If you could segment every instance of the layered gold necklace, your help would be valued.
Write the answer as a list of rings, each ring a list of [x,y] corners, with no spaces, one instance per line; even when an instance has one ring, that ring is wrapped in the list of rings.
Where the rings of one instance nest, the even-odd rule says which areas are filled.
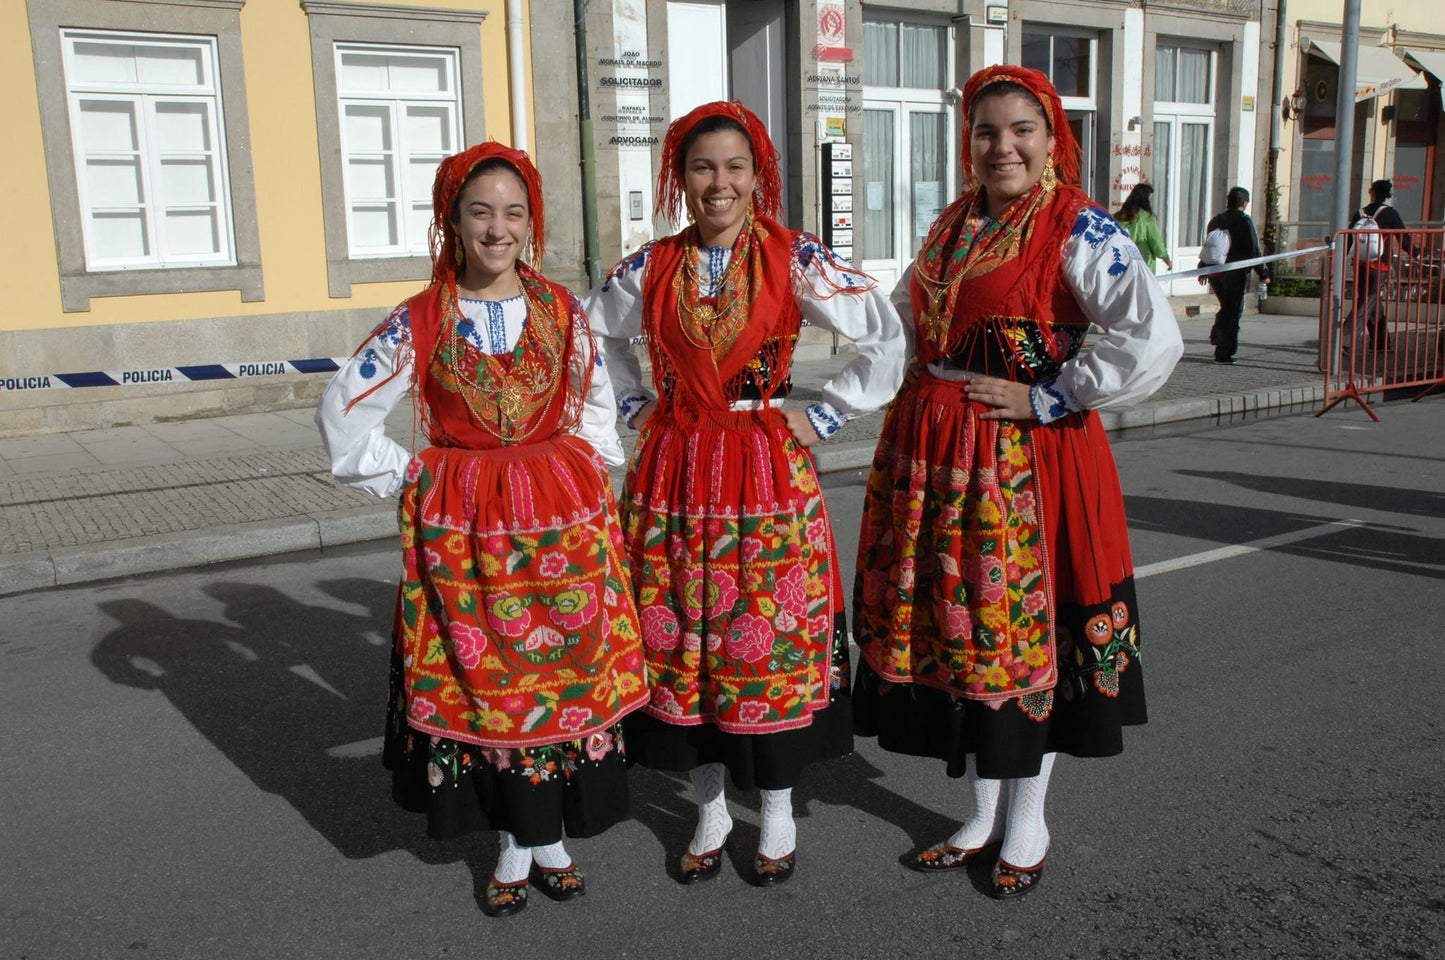
[[[463,317],[453,284],[443,292],[443,325],[447,334],[440,342],[432,364],[434,375],[446,390],[460,394],[477,425],[507,445],[525,442],[537,432],[543,420],[537,416],[549,406],[567,374],[564,367],[569,317],[560,316],[556,297],[546,286],[517,273],[518,284],[526,306],[526,318],[516,345],[509,355],[491,355],[469,343],[461,331]]]
[[[748,266],[755,243],[753,214],[750,209],[743,220],[738,239],[733,246],[730,259],[719,281],[710,285],[717,290],[717,297],[704,297],[704,285],[697,266],[701,254],[696,227],[692,228],[683,255],[682,269],[673,274],[672,285],[676,300],[679,326],[687,342],[697,348],[711,351],[716,359],[725,355],[747,324],[761,279],[760,271],[749,271]]]

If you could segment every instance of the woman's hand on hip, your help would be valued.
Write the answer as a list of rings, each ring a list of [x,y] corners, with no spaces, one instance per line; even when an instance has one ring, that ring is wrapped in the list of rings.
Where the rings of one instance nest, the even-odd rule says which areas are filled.
[[[658,404],[658,400],[654,399],[645,403],[638,411],[631,421],[630,426],[640,431],[646,423],[656,411]]]
[[[819,435],[805,412],[801,410],[791,409],[784,411],[785,420],[790,431],[799,444],[805,447],[809,447],[820,440]]]
[[[995,377],[980,375],[968,380],[964,390],[968,398],[991,408],[989,412],[980,415],[981,419],[1006,419],[1018,422],[1030,422],[1036,420],[1030,399],[1030,388],[1027,384]]]

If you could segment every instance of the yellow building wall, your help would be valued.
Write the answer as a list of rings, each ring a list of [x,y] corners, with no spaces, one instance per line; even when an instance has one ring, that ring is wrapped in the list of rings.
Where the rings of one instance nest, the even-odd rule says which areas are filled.
[[[322,201],[308,16],[297,0],[248,0],[240,15],[259,237],[266,299],[243,303],[237,290],[92,298],[90,311],[63,312],[29,27],[24,0],[6,0],[0,4],[0,90],[0,125],[10,136],[0,194],[6,212],[0,236],[0,284],[8,294],[0,315],[0,331],[76,328],[86,326],[393,306],[419,289],[416,281],[353,285],[352,297],[335,299],[328,296]],[[510,85],[507,52],[506,0],[390,0],[395,5],[489,11],[480,25],[486,136],[504,143],[511,143]],[[527,104],[531,104],[531,64],[523,30]]]

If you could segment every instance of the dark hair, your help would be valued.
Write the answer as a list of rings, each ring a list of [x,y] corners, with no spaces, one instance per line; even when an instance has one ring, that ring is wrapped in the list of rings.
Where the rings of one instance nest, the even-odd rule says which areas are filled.
[[[1387,179],[1375,180],[1371,185],[1370,192],[1373,198],[1378,201],[1384,201],[1391,197],[1393,189],[1392,181]]]
[[[756,167],[756,150],[746,128],[737,120],[725,115],[714,114],[703,118],[691,128],[683,139],[678,154],[678,168],[680,173],[685,167],[687,156],[697,139],[706,134],[730,131],[740,134],[748,144],[749,150]]]
[[[1047,128],[1052,132],[1049,114],[1040,100],[1033,92],[1019,83],[1006,80],[987,84],[980,90],[969,107],[968,125],[972,127],[975,112],[979,103],[987,99],[1013,94],[1021,96],[1043,116]]]
[[[1239,186],[1235,186],[1228,191],[1226,201],[1229,209],[1241,209],[1249,202],[1250,198],[1249,192],[1246,188]]]
[[[527,197],[528,213],[531,213],[530,195],[525,179],[517,168],[511,163],[501,157],[491,157],[475,166],[458,187],[449,212],[449,221],[455,223],[459,220],[460,214],[459,205],[462,197],[470,183],[481,176],[492,173],[503,172],[511,173],[522,186],[523,194]]]
[[[1115,219],[1121,222],[1133,221],[1140,211],[1153,214],[1151,199],[1154,189],[1152,185],[1146,182],[1141,182],[1133,188],[1115,215]]]

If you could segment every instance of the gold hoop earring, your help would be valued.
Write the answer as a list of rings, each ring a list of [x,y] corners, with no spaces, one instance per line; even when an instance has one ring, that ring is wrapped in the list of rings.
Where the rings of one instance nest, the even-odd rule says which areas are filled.
[[[1044,192],[1051,192],[1056,188],[1058,182],[1053,158],[1051,156],[1046,159],[1040,179],[1040,183]]]
[[[464,245],[461,238],[457,238],[454,250],[454,259],[455,265],[459,268],[464,268],[466,262]]]

